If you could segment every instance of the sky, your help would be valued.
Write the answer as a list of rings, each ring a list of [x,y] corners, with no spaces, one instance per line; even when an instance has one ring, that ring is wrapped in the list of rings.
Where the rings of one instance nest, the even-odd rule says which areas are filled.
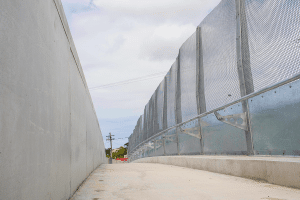
[[[143,114],[145,106],[154,92],[177,57],[179,48],[195,31],[198,25],[221,0],[146,0],[61,0],[64,8],[72,35],[92,98],[99,122],[106,148],[110,147],[110,143],[105,140],[110,131],[114,135],[113,148],[124,146],[133,130],[139,117]]]

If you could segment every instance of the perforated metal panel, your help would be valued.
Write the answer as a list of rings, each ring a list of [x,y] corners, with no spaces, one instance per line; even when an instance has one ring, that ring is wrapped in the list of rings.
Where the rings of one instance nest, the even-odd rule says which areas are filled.
[[[137,120],[136,130],[137,134],[136,139],[136,144],[137,146],[140,142],[140,117],[138,121]]]
[[[141,125],[142,127],[142,117],[141,115],[138,121],[139,127],[138,125],[139,131],[139,138],[138,136],[139,140],[138,138],[138,143],[139,145],[142,141],[142,136],[143,132],[141,131],[143,131]]]
[[[171,127],[175,125],[176,125],[175,110],[176,101],[175,97],[176,93],[176,77],[177,69],[178,65],[176,60],[167,74],[166,77],[167,81],[167,127]]]
[[[136,129],[134,129],[133,134],[133,148],[137,147],[136,146]]]
[[[153,136],[154,132],[154,129],[155,109],[156,106],[155,105],[156,93],[154,93],[151,98],[149,102],[149,113],[148,128],[148,137],[149,137]]]
[[[180,80],[181,92],[181,105],[182,121],[185,121],[194,117],[198,115],[197,112],[196,89],[196,32],[192,34],[189,39],[187,39],[180,49]]]
[[[155,156],[160,156],[164,155],[164,142],[162,136],[159,136],[155,138]]]
[[[141,115],[140,120],[140,128],[139,126],[140,130],[140,142],[139,143],[143,142],[144,138],[143,139],[144,135],[144,117],[145,116]]]
[[[222,0],[218,6],[200,23],[198,31],[199,35],[195,32],[180,48],[179,55],[164,79],[159,86],[145,108],[144,114],[130,138],[130,143],[137,145],[156,133],[197,116],[197,77],[199,82],[204,80],[204,96],[202,103],[206,102],[206,111],[210,111],[236,100],[243,96],[292,77],[300,72],[300,0]],[[154,143],[149,142],[140,147],[136,157],[170,154],[176,154],[176,149],[181,154],[245,154],[250,152],[247,145],[245,134],[245,130],[220,121],[213,112],[204,117],[185,123],[178,128],[178,142],[174,139],[177,135],[175,128],[156,137]],[[286,114],[286,119],[293,118],[290,122],[297,118],[295,109],[297,102],[297,89],[290,89],[295,86],[290,85],[281,90],[276,89],[265,93],[269,100],[263,100],[263,96],[258,96],[251,98],[249,103],[255,153],[266,154],[300,155],[297,147],[297,123],[290,127],[286,127],[284,133],[279,131],[281,127],[273,121],[280,121],[280,114],[276,114],[276,110]],[[240,102],[229,107],[218,111],[221,115],[228,116],[234,114],[243,114],[245,110]],[[266,117],[266,113],[270,113],[271,118]],[[200,69],[199,65],[203,66],[203,73]],[[284,137],[296,138],[292,140]],[[273,127],[278,126],[275,132]],[[143,137],[138,136],[141,133]],[[286,99],[284,95],[288,95]]]
[[[300,4],[300,0],[266,0],[262,1],[252,0],[245,0],[246,3],[245,8],[246,17],[248,29],[248,36],[250,51],[250,61],[255,91],[274,84],[280,81],[285,80],[300,72]]]
[[[200,127],[198,119],[196,119],[190,122],[186,123],[179,127],[178,131],[179,149],[179,153],[183,155],[184,154],[200,154],[201,152],[200,137],[201,139],[200,132]]]
[[[247,150],[245,135],[245,131],[241,129],[235,127],[222,122],[217,119],[215,114],[212,113],[202,118],[200,123],[201,125],[203,142],[204,146],[203,149],[205,154],[233,154],[241,155],[246,154]],[[226,116],[235,114],[242,113],[242,103],[238,103],[231,106],[226,108],[217,112],[222,116]]]
[[[149,103],[145,106],[144,113],[144,121],[143,119],[144,123],[143,129],[144,131],[143,136],[143,140],[146,140],[148,137],[147,138],[148,128],[149,112]]]
[[[154,131],[157,133],[163,130],[163,114],[164,98],[164,81],[162,81],[158,87],[157,89],[156,102],[157,102],[156,106],[156,110],[157,116],[156,115],[157,122],[156,120],[157,125],[157,129]]]
[[[293,155],[300,156],[300,133],[299,135],[300,126],[299,122],[300,118],[299,111],[300,113],[300,80],[298,80],[274,89],[249,99],[249,107],[251,119],[251,125],[253,136],[254,149],[257,155]]]
[[[165,149],[166,156],[167,155],[174,155],[178,154],[177,146],[178,148],[177,141],[176,128],[170,130],[166,133],[165,133],[163,137],[164,137]]]
[[[236,15],[235,0],[223,0],[203,21],[199,26],[201,26],[202,37],[203,59],[204,79],[205,91],[206,107],[208,111],[240,98],[239,78],[237,72],[236,47]]]

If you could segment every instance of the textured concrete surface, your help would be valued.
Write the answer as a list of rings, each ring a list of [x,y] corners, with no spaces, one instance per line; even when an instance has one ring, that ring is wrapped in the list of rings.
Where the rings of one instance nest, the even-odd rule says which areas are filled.
[[[33,200],[56,199],[68,199],[87,176],[102,163],[106,163],[104,145],[101,132],[77,53],[67,23],[60,0],[28,0],[24,1],[18,0],[0,1],[0,148],[0,199],[28,199]]]
[[[119,200],[148,200],[159,199],[166,200],[195,200],[242,200],[256,200],[260,199],[273,200],[296,200],[300,199],[300,190],[279,186],[238,177],[182,167],[150,163],[128,163],[130,164],[108,165],[109,164],[102,165],[97,169],[93,173],[79,189],[71,200],[96,200],[105,199],[110,200],[114,199]]]
[[[133,161],[133,163],[158,163],[171,165],[185,167],[213,172],[230,175],[258,180],[261,180],[266,182],[283,186],[292,187],[300,189],[300,157],[288,157],[266,156],[162,156],[160,157],[154,157],[144,158]]]

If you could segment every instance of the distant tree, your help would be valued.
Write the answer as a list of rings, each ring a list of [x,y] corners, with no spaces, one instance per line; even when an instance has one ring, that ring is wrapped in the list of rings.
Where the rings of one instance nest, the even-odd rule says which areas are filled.
[[[124,155],[127,155],[127,149],[123,147],[119,147],[121,148],[117,151],[112,153],[112,157],[113,159],[120,158],[124,158]]]
[[[106,156],[106,157],[110,158],[110,150],[112,149],[108,148],[106,150],[105,148]]]

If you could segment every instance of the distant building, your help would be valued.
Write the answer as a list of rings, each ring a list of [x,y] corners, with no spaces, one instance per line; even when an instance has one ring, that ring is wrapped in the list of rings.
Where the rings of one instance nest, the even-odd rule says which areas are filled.
[[[112,150],[112,153],[114,153],[118,151],[122,148],[125,148],[122,146],[118,148]]]

